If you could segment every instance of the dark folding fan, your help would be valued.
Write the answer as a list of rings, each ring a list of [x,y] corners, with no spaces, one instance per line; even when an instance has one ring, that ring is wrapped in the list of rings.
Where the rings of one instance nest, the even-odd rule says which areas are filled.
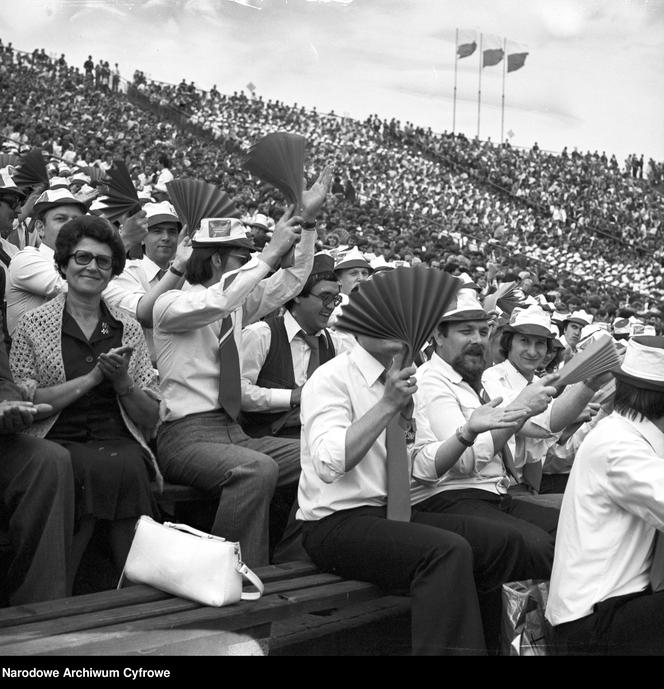
[[[239,213],[231,197],[213,184],[198,179],[174,179],[166,184],[170,199],[179,217],[187,225],[189,237],[193,235],[200,227],[200,223],[203,218],[226,218],[230,217],[239,218]]]
[[[342,310],[335,327],[353,333],[381,339],[398,339],[409,347],[403,366],[410,363],[431,335],[461,286],[460,281],[448,273],[436,269],[421,267],[400,267],[390,271],[381,271],[370,280],[360,284],[356,292],[350,294],[350,301]]]
[[[20,159],[18,155],[11,153],[0,153],[0,168],[11,166],[15,168],[19,163]],[[10,174],[14,175],[15,171]]]
[[[26,191],[30,190],[43,192],[49,185],[49,178],[42,150],[35,147],[22,156],[14,173],[13,178],[16,185]]]
[[[133,215],[141,210],[141,204],[125,163],[121,160],[115,160],[107,174],[107,191],[103,200],[105,205],[101,212],[111,222],[118,220],[125,215],[129,216]]]
[[[281,191],[289,204],[295,204],[296,213],[301,206],[304,187],[304,162],[306,147],[306,138],[302,135],[285,132],[274,132],[265,136],[251,146],[244,163],[246,169],[260,179]],[[282,258],[281,267],[287,267],[293,265],[294,247]]]
[[[497,305],[503,311],[510,315],[516,306],[522,304],[525,300],[525,296],[521,288],[517,287],[517,283],[515,281],[506,283],[500,283],[495,292],[487,296],[484,300],[484,309],[488,311],[494,311]]]

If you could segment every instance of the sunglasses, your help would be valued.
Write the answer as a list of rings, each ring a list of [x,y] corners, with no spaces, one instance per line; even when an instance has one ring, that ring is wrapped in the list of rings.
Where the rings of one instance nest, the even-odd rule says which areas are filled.
[[[73,257],[76,264],[84,266],[90,264],[93,259],[95,260],[98,268],[104,270],[112,269],[113,259],[111,256],[103,255],[97,255],[86,251],[78,250],[69,255],[68,259]]]
[[[332,303],[335,307],[340,305],[343,299],[341,293],[333,294],[328,294],[320,295],[312,293],[311,292],[309,296],[315,297],[321,301],[323,306],[330,306]]]
[[[21,206],[21,202],[19,198],[15,196],[7,196],[3,197],[0,197],[0,202],[8,205],[14,211],[18,210]]]

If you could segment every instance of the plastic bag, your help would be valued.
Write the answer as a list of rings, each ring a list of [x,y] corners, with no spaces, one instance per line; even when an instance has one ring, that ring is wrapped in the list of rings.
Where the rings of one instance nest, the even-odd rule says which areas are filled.
[[[527,580],[504,583],[502,589],[501,650],[503,655],[514,656],[540,656],[547,655],[547,650],[551,641],[551,626],[544,617],[549,589],[549,582],[545,580],[532,580]]]

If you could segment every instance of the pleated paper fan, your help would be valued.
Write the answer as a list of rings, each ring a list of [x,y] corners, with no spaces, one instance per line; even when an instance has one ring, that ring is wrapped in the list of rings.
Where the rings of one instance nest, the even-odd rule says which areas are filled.
[[[263,181],[272,185],[282,192],[290,204],[300,205],[304,186],[304,162],[306,146],[306,138],[300,135],[286,132],[276,132],[267,135],[252,145],[247,155],[244,165],[247,170]]]
[[[13,177],[16,185],[24,189],[33,189],[38,187],[43,190],[49,186],[49,178],[43,154],[41,149],[35,147],[22,156],[17,167]]]
[[[408,353],[404,364],[411,362],[415,353],[419,352],[448,308],[461,285],[460,281],[449,274],[439,270],[425,267],[400,267],[390,271],[382,271],[370,280],[360,284],[356,292],[350,294],[350,301],[342,310],[335,327],[353,333],[375,338],[400,340],[408,346]]]
[[[0,168],[11,166],[15,168],[19,163],[20,159],[18,155],[10,153],[0,153]],[[15,171],[12,171],[11,174],[13,175]]]
[[[112,165],[107,174],[107,189],[105,199],[105,207],[103,210],[103,215],[112,222],[119,219],[125,214],[132,215],[140,211],[141,207],[137,192],[127,168],[125,164],[122,160],[115,160]]]
[[[495,292],[487,296],[484,300],[484,308],[488,311],[494,311],[497,307],[508,314],[511,314],[514,309],[525,301],[525,296],[522,290],[517,287],[517,283],[514,281],[506,283],[500,283]]]
[[[559,379],[555,382],[555,386],[569,385],[583,381],[616,368],[620,363],[620,357],[612,337],[608,334],[598,338],[582,351],[573,356],[571,360],[562,368]]]
[[[105,180],[106,175],[105,171],[100,168],[96,166],[87,166],[80,168],[81,172],[89,176],[91,180],[91,186],[95,186],[101,183]]]
[[[193,235],[200,227],[200,223],[203,218],[239,218],[239,213],[231,197],[213,184],[198,179],[174,179],[166,184],[170,199],[180,219],[187,225],[189,236]]]

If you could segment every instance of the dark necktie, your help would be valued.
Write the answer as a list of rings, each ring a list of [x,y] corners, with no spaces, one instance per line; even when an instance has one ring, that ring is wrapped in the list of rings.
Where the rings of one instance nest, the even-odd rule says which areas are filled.
[[[652,559],[649,578],[653,593],[664,589],[664,532],[658,530],[655,532]]]
[[[159,269],[159,270],[156,275],[157,282],[158,281],[160,281],[168,271],[165,269]]]
[[[314,335],[308,335],[301,330],[299,334],[302,339],[306,342],[310,350],[310,355],[306,373],[306,379],[308,380],[312,374],[320,365],[320,341],[318,336]]]
[[[408,460],[404,426],[408,425],[409,421],[399,412],[391,419],[386,428],[387,482],[387,519],[399,521],[410,521],[411,515],[410,488],[410,469]],[[403,413],[412,413],[412,403]],[[383,372],[380,379],[384,384],[385,376]]]
[[[232,316],[230,315],[223,319],[219,339],[220,370],[219,381],[219,404],[233,420],[237,420],[240,411],[241,403],[240,367],[237,347],[235,342]]]

